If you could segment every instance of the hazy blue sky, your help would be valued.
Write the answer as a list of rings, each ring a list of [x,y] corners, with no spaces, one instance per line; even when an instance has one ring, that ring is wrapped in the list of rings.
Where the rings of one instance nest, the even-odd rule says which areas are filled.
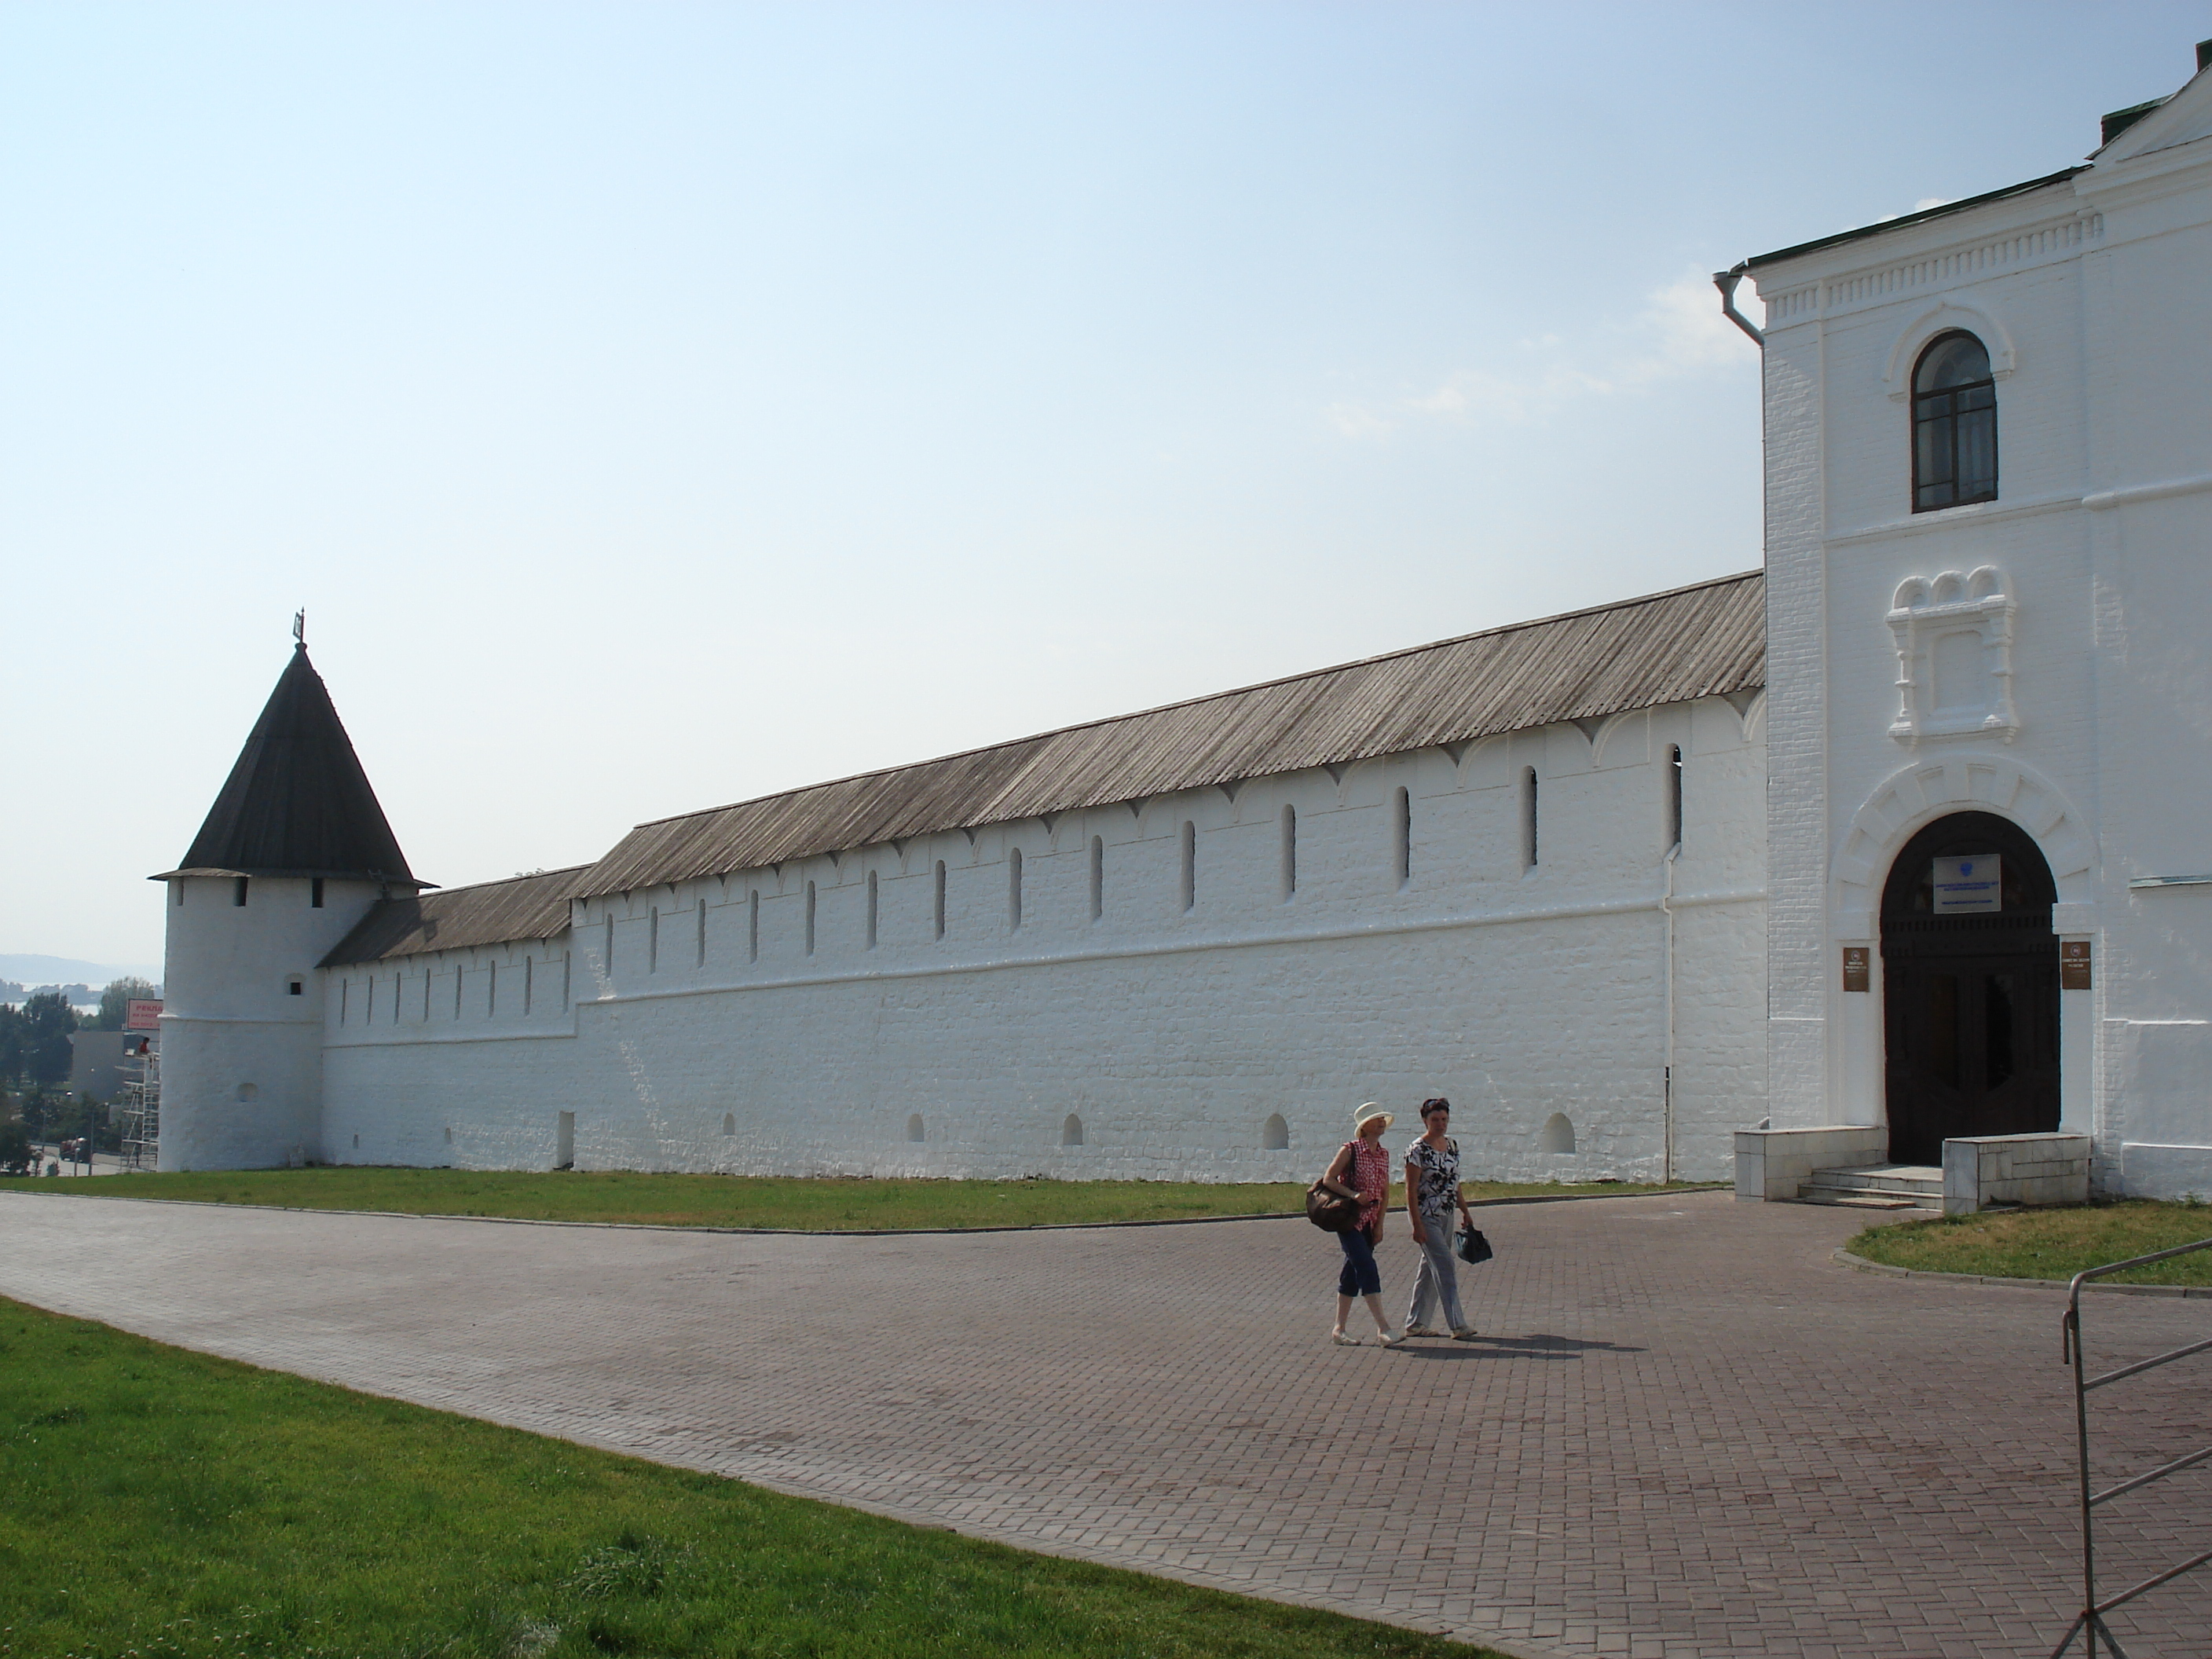
[[[1636,5],[41,5],[0,9],[0,536],[7,625],[0,950],[157,962],[163,918],[149,875],[180,857],[285,659],[293,608],[416,872],[447,885],[592,859],[633,823],[1759,564],[1755,351],[1718,321],[1705,273],[1746,255],[2058,169],[2094,147],[2099,113],[2174,89],[2212,26],[2212,2],[1774,8]]]

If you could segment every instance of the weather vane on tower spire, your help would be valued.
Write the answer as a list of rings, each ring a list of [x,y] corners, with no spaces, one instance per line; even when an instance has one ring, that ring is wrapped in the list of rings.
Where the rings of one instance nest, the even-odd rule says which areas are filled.
[[[306,611],[303,607],[295,612],[292,626],[292,630],[296,649],[304,650],[305,641],[305,623]]]

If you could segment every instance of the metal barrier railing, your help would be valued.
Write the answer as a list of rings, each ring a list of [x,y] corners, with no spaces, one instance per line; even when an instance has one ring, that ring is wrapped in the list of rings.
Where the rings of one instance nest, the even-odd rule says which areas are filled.
[[[2212,1460],[2212,1447],[2181,1456],[2099,1492],[2094,1490],[2090,1461],[2087,1404],[2090,1392],[2191,1356],[2212,1352],[2210,1338],[2092,1377],[2087,1376],[2081,1324],[2081,1297],[2086,1284],[2142,1266],[2212,1249],[2212,1237],[2202,1241],[2122,1261],[2077,1273],[2071,1281],[2063,1328],[2063,1352],[2074,1370],[2082,1545],[2082,1610],[2052,1653],[2051,1659],[2061,1659],[2080,1632],[2090,1659],[2097,1659],[2100,1639],[2115,1659],[2128,1657],[2105,1623],[2104,1615],[2152,1589],[2212,1561],[2210,1549],[2100,1601],[2096,1589],[2094,1510],[2103,1504]]]

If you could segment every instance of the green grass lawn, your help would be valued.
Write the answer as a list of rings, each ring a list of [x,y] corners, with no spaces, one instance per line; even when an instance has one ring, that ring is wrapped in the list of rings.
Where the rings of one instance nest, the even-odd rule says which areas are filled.
[[[1918,1270],[2027,1279],[2065,1279],[2087,1268],[2212,1237],[2212,1206],[2130,1200],[2077,1207],[2032,1208],[1875,1227],[1860,1233],[1846,1248],[1869,1261]],[[2212,1285],[2212,1250],[2116,1275],[2113,1282]]]
[[[563,1220],[823,1231],[1028,1226],[1303,1212],[1304,1185],[1112,1181],[778,1178],[613,1171],[546,1172],[334,1167],[225,1173],[131,1174],[34,1184],[40,1191],[262,1206]],[[1567,1195],[1574,1193],[1668,1190],[1613,1183],[1582,1186],[1467,1182],[1468,1197]]]
[[[289,1659],[557,1659],[561,1656],[1477,1656],[1485,1650],[1325,1613],[1287,1607],[987,1544],[191,1353],[0,1299],[0,1655],[74,1659],[199,1659],[199,1656],[281,1655]]]

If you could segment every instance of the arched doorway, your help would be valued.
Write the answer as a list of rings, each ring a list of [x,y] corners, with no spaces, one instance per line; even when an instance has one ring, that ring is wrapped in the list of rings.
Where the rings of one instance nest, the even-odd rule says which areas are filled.
[[[1891,1160],[1900,1164],[1938,1164],[1945,1138],[2056,1131],[2060,1118],[2058,943],[2050,927],[2056,888],[2047,863],[2032,839],[2014,823],[1992,814],[1965,811],[1939,819],[1914,836],[1893,863],[1883,894],[1881,918],[1885,1000],[1886,1082]]]

